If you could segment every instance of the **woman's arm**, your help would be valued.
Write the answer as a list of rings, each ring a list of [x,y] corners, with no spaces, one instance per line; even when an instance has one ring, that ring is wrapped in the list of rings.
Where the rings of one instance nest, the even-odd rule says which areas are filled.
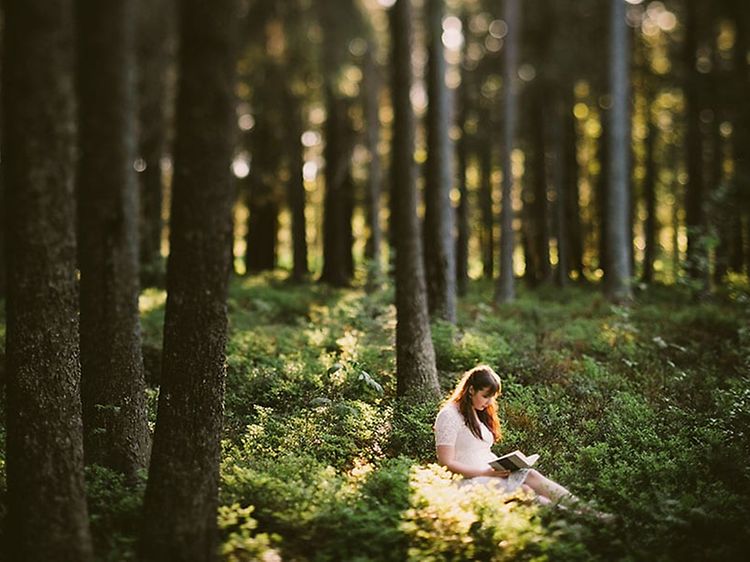
[[[468,466],[455,460],[455,447],[448,445],[437,445],[437,455],[438,463],[452,472],[462,475],[468,478],[483,476],[498,477],[507,478],[511,472],[507,470],[499,471],[489,466],[485,469],[479,469]]]

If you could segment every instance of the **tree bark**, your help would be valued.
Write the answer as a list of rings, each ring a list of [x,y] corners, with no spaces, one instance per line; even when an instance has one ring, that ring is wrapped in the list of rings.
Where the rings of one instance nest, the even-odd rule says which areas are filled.
[[[656,198],[656,170],[655,147],[658,128],[650,114],[651,95],[647,99],[647,135],[645,143],[645,176],[643,182],[643,194],[646,210],[646,217],[644,223],[644,258],[642,275],[641,280],[646,283],[652,283],[654,274],[654,263],[657,253],[657,235]]]
[[[501,233],[500,256],[499,255],[500,271],[495,290],[495,301],[499,303],[514,301],[515,297],[515,285],[513,265],[513,254],[515,245],[513,227],[513,210],[512,199],[514,179],[512,169],[512,154],[515,147],[518,106],[518,64],[521,27],[521,6],[519,0],[506,0],[504,7],[504,18],[508,26],[508,32],[504,49],[504,69],[503,76],[504,98],[503,143],[503,174],[500,223]]]
[[[478,149],[478,154],[481,179],[479,193],[481,217],[480,236],[480,243],[482,255],[483,271],[483,278],[492,280],[494,276],[495,241],[494,230],[493,197],[492,172],[492,144],[491,139],[485,136]],[[485,115],[488,119],[490,115]]]
[[[371,39],[368,44],[364,66],[364,99],[366,123],[366,142],[370,157],[366,193],[366,221],[369,234],[366,242],[365,255],[371,264],[370,281],[376,281],[370,285],[374,287],[381,275],[382,233],[380,219],[382,184],[382,165],[379,151],[380,133],[380,125],[379,108],[381,84],[380,72],[375,59],[375,41]]]
[[[549,212],[547,179],[549,175],[546,156],[545,125],[544,92],[538,83],[532,86],[532,91],[529,96],[529,135],[530,145],[528,153],[529,169],[525,178],[527,185],[525,201],[527,223],[528,249],[531,266],[527,276],[532,286],[551,280]]]
[[[139,173],[140,187],[140,277],[143,286],[164,286],[164,268],[161,253],[162,231],[162,205],[164,185],[160,160],[166,154],[168,131],[168,83],[169,67],[172,57],[174,7],[173,0],[139,0],[137,18],[138,25],[137,42],[139,109],[139,151],[145,168]]]
[[[353,206],[352,184],[349,180],[351,161],[352,135],[345,101],[338,98],[329,84],[326,95],[327,117],[325,127],[326,145],[324,150],[326,165],[325,171],[326,187],[324,198],[323,239],[323,269],[320,280],[337,287],[345,287],[351,283],[350,263],[353,264],[351,241],[351,210]]]
[[[451,94],[445,82],[447,66],[443,50],[442,35],[442,22],[445,9],[444,0],[428,0],[426,7],[428,50],[427,84],[429,104],[427,110],[427,153],[425,187],[424,249],[429,311],[432,317],[455,323],[456,319],[456,302],[454,216],[450,195],[453,183],[453,154],[450,132],[452,113],[450,106]]]
[[[686,188],[685,215],[687,230],[687,247],[686,272],[693,279],[705,278],[708,264],[704,241],[705,231],[705,211],[703,205],[704,194],[703,175],[703,141],[700,126],[700,76],[696,67],[698,24],[697,8],[694,2],[686,2],[686,13],[684,51],[684,61],[686,76],[685,87],[685,113],[687,117],[686,148],[688,179]]]
[[[580,208],[579,203],[579,169],[577,147],[578,135],[576,119],[571,107],[566,107],[565,125],[569,140],[566,144],[565,157],[567,187],[565,201],[566,222],[568,226],[568,253],[570,257],[570,269],[578,274],[578,279],[584,279],[583,252],[583,239]]]
[[[469,278],[468,274],[469,254],[469,212],[470,206],[467,177],[469,153],[469,133],[467,123],[470,100],[469,95],[469,73],[463,64],[462,67],[462,78],[458,96],[458,124],[462,130],[456,148],[458,190],[459,188],[459,202],[456,213],[457,232],[456,243],[456,280],[457,292],[459,296],[464,296],[467,292]],[[466,61],[468,40],[465,40],[462,52],[462,60]],[[467,28],[468,22],[466,17],[462,18],[463,28]]]
[[[171,215],[170,252],[167,275],[168,295],[165,320],[163,368],[153,452],[145,497],[140,552],[141,560],[214,560],[216,556],[216,517],[225,374],[225,349],[227,329],[226,295],[230,268],[231,211],[233,200],[233,180],[230,169],[233,154],[235,121],[234,102],[237,6],[235,0],[184,0],[180,5],[180,26],[179,89],[176,120],[175,173]]]
[[[626,20],[626,7],[623,0],[611,0],[610,65],[610,90],[613,104],[612,108],[609,147],[609,173],[607,211],[607,245],[610,256],[606,278],[605,291],[610,300],[616,302],[627,301],[632,297],[630,247],[632,243],[631,236],[629,190],[630,166],[630,103],[628,30]]]
[[[734,102],[736,110],[732,140],[735,173],[734,178],[734,189],[736,209],[736,217],[732,234],[729,264],[732,271],[750,273],[750,110],[746,101],[750,98],[750,71],[746,58],[749,47],[748,32],[750,32],[750,7],[745,0],[733,0],[730,4],[731,15],[736,25],[736,38],[733,55],[733,79],[736,84]]]
[[[410,99],[412,83],[411,58],[412,47],[411,8],[409,0],[397,0],[389,12],[391,28],[393,81],[392,87],[394,118],[393,125],[392,169],[392,188],[394,192],[392,212],[396,246],[396,296],[397,318],[396,340],[397,354],[397,396],[418,399],[435,399],[440,394],[429,321],[421,239],[417,214],[416,170],[413,158],[415,138],[415,120]]]
[[[74,48],[72,2],[64,0],[29,0],[4,2],[3,93],[3,175],[8,276],[6,306],[6,424],[7,524],[6,531],[8,560],[40,560],[85,561],[93,558],[84,485],[76,263],[74,177],[74,148],[75,136],[73,66]]]
[[[565,204],[567,198],[568,180],[566,176],[567,168],[565,164],[565,146],[572,141],[567,136],[567,130],[564,123],[567,105],[567,96],[563,93],[559,97],[551,112],[553,145],[554,149],[553,164],[553,182],[555,194],[555,236],[557,243],[557,267],[555,271],[555,283],[561,287],[567,285],[569,278],[569,265],[570,259],[568,254],[569,236]]]
[[[133,482],[147,464],[150,438],[147,422],[145,390],[138,303],[139,287],[138,264],[138,187],[134,167],[136,141],[135,38],[135,14],[132,3],[125,0],[77,0],[79,133],[80,155],[77,178],[80,286],[80,334],[82,377],[81,382],[84,430],[84,450],[87,464],[99,464],[120,472]]]
[[[598,219],[598,267],[603,273],[603,278],[605,282],[609,269],[609,258],[610,252],[607,237],[607,232],[609,221],[609,202],[610,152],[610,132],[611,110],[603,109],[601,113],[601,132],[597,149],[597,156],[600,166],[600,171],[597,179],[596,194],[596,200]]]

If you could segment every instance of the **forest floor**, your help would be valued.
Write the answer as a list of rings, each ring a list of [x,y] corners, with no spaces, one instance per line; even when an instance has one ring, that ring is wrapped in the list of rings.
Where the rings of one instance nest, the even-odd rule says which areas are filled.
[[[335,290],[320,284],[292,284],[277,274],[233,280],[229,297],[230,330],[220,509],[222,547],[226,560],[744,560],[750,536],[750,289],[738,281],[712,296],[698,301],[685,286],[654,286],[639,289],[631,307],[611,306],[594,285],[522,290],[516,303],[493,307],[491,284],[475,281],[460,305],[458,325],[434,324],[433,333],[442,387],[446,394],[463,371],[481,362],[491,365],[503,378],[500,412],[505,437],[496,452],[518,449],[541,455],[538,469],[592,504],[618,516],[613,524],[569,511],[539,507],[521,494],[505,498],[481,488],[459,495],[446,472],[435,466],[432,425],[439,404],[413,406],[395,401],[395,312],[392,287],[368,293],[360,288]],[[113,474],[96,466],[87,470],[92,523],[100,560],[131,559],[143,488],[131,491]],[[154,423],[165,293],[148,289],[141,297],[144,344],[152,419]],[[0,487],[4,485],[0,450]]]

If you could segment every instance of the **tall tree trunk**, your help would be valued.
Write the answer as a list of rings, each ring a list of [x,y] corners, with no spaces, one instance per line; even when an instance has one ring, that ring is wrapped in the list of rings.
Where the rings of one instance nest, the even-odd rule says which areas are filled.
[[[630,105],[628,29],[626,21],[626,8],[624,0],[610,0],[611,11],[610,46],[610,91],[613,103],[611,115],[609,173],[607,211],[607,245],[610,256],[606,278],[605,288],[607,296],[611,301],[620,302],[628,300],[632,297],[630,247],[632,246],[629,193],[630,163]]]
[[[686,76],[685,87],[685,112],[687,117],[686,148],[688,178],[685,201],[687,234],[687,257],[686,272],[693,279],[705,278],[707,263],[704,240],[705,233],[705,213],[703,205],[704,194],[703,175],[703,142],[700,126],[700,76],[696,68],[698,24],[697,8],[694,2],[686,2],[686,11],[684,51],[684,61]]]
[[[467,125],[470,99],[468,92],[469,73],[462,64],[462,78],[458,98],[458,109],[459,113],[458,124],[461,129],[461,135],[456,147],[458,189],[459,189],[459,202],[456,214],[457,231],[456,244],[456,283],[458,295],[462,296],[466,294],[468,288],[469,236],[469,210],[470,206],[467,177],[469,152],[469,133]],[[467,60],[467,47],[468,41],[464,41],[462,60]],[[469,23],[465,16],[462,20],[464,30]]]
[[[73,68],[74,52],[72,2],[64,0],[30,0],[4,2],[3,92],[3,184],[5,188],[5,215],[3,219],[7,243],[6,354],[6,447],[8,560],[92,560],[93,556],[85,494],[80,389],[78,305],[76,267],[74,176],[74,99]]]
[[[555,193],[555,235],[557,243],[557,268],[555,272],[555,283],[559,286],[565,286],[569,279],[569,264],[570,260],[568,255],[569,237],[565,203],[567,198],[568,179],[566,175],[567,169],[565,159],[565,146],[572,141],[567,136],[567,130],[564,122],[567,105],[566,95],[562,94],[552,110],[552,132],[554,152],[553,182]]]
[[[260,162],[256,164],[256,173],[250,177],[250,181],[246,183],[248,208],[249,212],[246,239],[246,246],[245,261],[247,273],[256,273],[272,270],[276,267],[279,207],[275,195],[273,186],[268,184],[272,175],[262,170],[264,163]],[[259,157],[263,152],[257,154]]]
[[[443,51],[442,32],[442,22],[445,9],[444,0],[428,0],[426,7],[428,55],[427,82],[429,104],[427,110],[427,153],[425,191],[424,248],[429,310],[432,317],[455,323],[456,319],[455,245],[454,236],[454,215],[450,195],[453,183],[453,154],[450,137],[452,114],[450,103],[452,96],[446,85],[446,75],[447,65]]]
[[[288,111],[288,132],[287,136],[290,177],[288,181],[288,198],[291,217],[293,261],[292,278],[298,281],[303,279],[308,273],[308,257],[306,235],[306,222],[305,215],[306,195],[304,185],[303,169],[304,163],[304,149],[301,143],[303,128],[301,113],[301,100],[290,94],[290,107]]]
[[[352,261],[352,249],[348,242],[351,237],[351,211],[353,195],[348,177],[350,173],[351,149],[351,134],[345,102],[337,97],[329,84],[326,89],[327,118],[325,126],[326,143],[325,148],[325,167],[326,188],[324,198],[323,241],[323,269],[320,280],[337,287],[349,286],[351,280],[350,265]]]
[[[657,253],[657,239],[656,194],[656,170],[655,147],[658,128],[651,115],[652,96],[648,96],[646,101],[647,133],[645,144],[645,176],[643,182],[643,194],[646,210],[646,217],[644,223],[644,258],[642,276],[642,281],[646,283],[653,283],[654,263]]]
[[[750,7],[745,0],[733,0],[730,4],[731,14],[736,26],[736,37],[733,60],[736,97],[733,98],[736,109],[734,129],[732,140],[735,174],[734,174],[736,210],[737,217],[732,238],[732,249],[730,257],[730,268],[737,272],[742,272],[744,266],[746,273],[750,274],[750,109],[746,101],[750,98],[750,72],[746,58],[750,43],[748,36],[750,32]]]
[[[520,0],[506,0],[504,7],[504,18],[508,26],[508,32],[504,49],[504,70],[503,74],[504,96],[503,141],[503,174],[500,223],[501,231],[500,258],[499,256],[500,271],[495,290],[495,302],[511,302],[515,297],[515,288],[513,264],[513,254],[515,245],[513,227],[513,208],[512,199],[514,179],[512,169],[512,154],[515,147],[518,106],[518,80],[517,76],[521,27],[521,9]]]
[[[429,320],[421,239],[417,214],[416,170],[413,158],[415,138],[415,120],[410,99],[412,83],[411,58],[412,49],[411,8],[409,0],[397,0],[389,12],[393,47],[392,57],[393,79],[392,88],[394,117],[393,126],[392,171],[392,189],[394,193],[392,211],[396,248],[396,296],[397,318],[396,340],[397,354],[397,396],[402,397],[412,397],[416,399],[434,399],[440,394]]]
[[[570,269],[578,274],[578,279],[583,279],[584,272],[583,261],[583,238],[579,200],[579,169],[577,147],[578,135],[576,119],[572,107],[567,106],[565,110],[565,125],[569,141],[566,143],[564,155],[566,170],[567,187],[565,193],[565,206],[566,220],[568,227],[568,254],[570,258]]]
[[[597,156],[600,166],[600,171],[597,179],[596,192],[596,202],[598,218],[598,268],[602,270],[605,282],[609,270],[610,252],[606,233],[609,227],[609,201],[610,151],[611,110],[602,110],[601,117],[601,130],[597,151]]]
[[[495,255],[493,201],[492,168],[492,143],[489,137],[484,135],[483,142],[479,142],[478,154],[481,180],[479,194],[481,216],[480,237],[480,243],[482,255],[483,275],[484,279],[493,279],[494,273],[494,259]],[[484,116],[489,118],[489,114]]]
[[[273,65],[268,65],[267,81],[257,87],[256,112],[255,126],[246,138],[247,147],[252,156],[252,168],[243,186],[249,214],[247,224],[245,257],[246,273],[254,273],[273,270],[277,263],[277,249],[279,202],[276,184],[284,145],[288,140],[283,137],[282,129],[273,119],[275,108],[274,99],[278,94],[273,88],[279,83],[273,79]]]
[[[135,158],[137,106],[135,84],[134,5],[126,0],[77,0],[79,132],[80,157],[77,178],[80,286],[80,334],[82,377],[81,381],[86,462],[103,465],[125,474],[132,481],[147,464],[150,435],[147,425],[144,376],[139,319],[138,230],[138,186],[133,163]]]
[[[381,83],[380,72],[375,59],[375,42],[372,38],[369,43],[365,57],[364,79],[365,83],[364,94],[366,124],[366,142],[370,158],[366,192],[366,221],[369,234],[366,242],[365,257],[371,261],[370,280],[377,282],[381,275],[382,233],[380,218],[382,183],[382,165],[379,151],[380,135],[380,121],[379,112]]]
[[[227,326],[226,297],[230,266],[231,211],[233,200],[233,180],[230,169],[234,145],[235,31],[237,8],[235,0],[184,0],[180,5],[180,78],[176,120],[175,173],[172,201],[170,248],[167,276],[168,297],[166,307],[162,377],[153,451],[145,497],[140,553],[142,560],[184,560],[207,561],[216,559],[216,517],[225,376],[225,349]]]
[[[532,286],[540,283],[549,281],[551,277],[551,269],[549,243],[550,235],[549,228],[547,183],[548,173],[546,154],[545,129],[545,116],[543,91],[540,85],[533,85],[533,92],[529,97],[529,133],[530,139],[528,185],[526,200],[528,207],[526,214],[528,220],[527,233],[529,240],[529,256],[533,265],[529,272],[528,279]]]
[[[167,107],[168,73],[172,55],[174,7],[173,0],[140,0],[137,4],[138,31],[137,50],[139,80],[139,151],[145,167],[139,175],[140,183],[140,278],[143,286],[164,286],[163,262],[161,257],[163,181],[160,159],[165,155],[167,142]]]

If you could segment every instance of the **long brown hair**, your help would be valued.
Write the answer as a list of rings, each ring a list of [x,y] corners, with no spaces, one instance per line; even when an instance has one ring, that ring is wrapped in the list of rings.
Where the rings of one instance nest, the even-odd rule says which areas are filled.
[[[497,412],[497,404],[493,399],[484,410],[474,410],[472,403],[472,394],[490,389],[493,394],[499,394],[501,390],[501,380],[491,367],[484,365],[478,365],[464,373],[449,399],[450,402],[455,402],[464,419],[465,424],[477,438],[482,439],[481,428],[477,422],[477,418],[491,431],[496,442],[502,439],[502,433]]]

